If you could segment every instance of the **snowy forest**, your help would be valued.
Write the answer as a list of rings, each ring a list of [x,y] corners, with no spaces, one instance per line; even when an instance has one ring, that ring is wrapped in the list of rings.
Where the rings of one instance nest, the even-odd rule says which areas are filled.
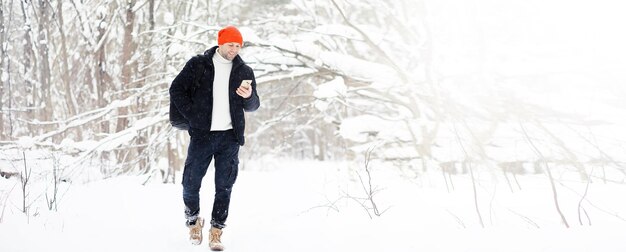
[[[294,166],[308,166],[312,163],[347,165],[329,165],[347,173],[364,197],[349,197],[369,218],[395,214],[380,204],[388,201],[375,183],[384,184],[382,169],[411,184],[435,184],[443,193],[468,192],[467,213],[448,211],[453,226],[494,226],[489,215],[492,180],[513,194],[538,183],[548,186],[536,193],[550,202],[544,207],[547,219],[536,219],[519,208],[510,211],[526,225],[539,228],[545,220],[557,227],[590,226],[593,220],[626,224],[626,204],[622,203],[626,190],[626,73],[626,35],[623,31],[625,4],[612,0],[584,1],[385,0],[2,0],[0,7],[0,176],[0,225],[17,212],[32,218],[41,213],[29,212],[38,201],[43,207],[35,212],[55,211],[70,186],[123,176],[139,177],[137,184],[177,184],[184,165],[189,134],[169,126],[169,85],[188,60],[216,44],[217,31],[228,24],[238,26],[245,42],[240,55],[255,72],[261,107],[257,112],[246,114],[246,144],[240,150],[240,170],[263,170],[287,160]],[[336,201],[350,195],[342,190],[333,198],[308,206],[337,212]],[[597,184],[603,184],[606,206],[590,200],[587,192]],[[415,251],[402,246],[399,251]]]
[[[390,3],[379,2],[246,1],[4,1],[2,5],[2,114],[0,125],[3,149],[19,148],[25,142],[35,148],[79,156],[80,161],[100,159],[103,163],[102,172],[117,174],[132,172],[150,172],[159,160],[166,158],[171,167],[180,167],[184,134],[170,130],[167,119],[169,100],[167,88],[186,60],[215,44],[216,32],[224,24],[236,24],[242,27],[245,40],[243,58],[255,69],[264,108],[249,119],[247,135],[249,144],[247,158],[270,155],[322,160],[354,158],[352,148],[367,142],[382,140],[384,147],[413,149],[392,159],[409,161],[429,153],[439,124],[444,122],[445,112],[437,104],[446,103],[437,92],[432,75],[431,40],[424,15],[414,15],[424,12],[424,7],[411,1]],[[341,134],[339,130],[370,116],[378,122],[401,125],[390,134],[384,133],[382,125]],[[387,23],[393,23],[393,29],[378,28]]]

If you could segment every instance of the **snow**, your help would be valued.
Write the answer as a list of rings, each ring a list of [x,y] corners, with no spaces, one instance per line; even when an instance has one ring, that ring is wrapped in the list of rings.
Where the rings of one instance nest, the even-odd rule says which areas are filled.
[[[415,118],[406,108],[373,109],[374,100],[396,99],[409,105],[417,97],[429,97],[425,71],[410,73],[410,83],[402,83],[389,62],[371,61],[377,53],[360,41],[343,44],[349,38],[363,39],[359,33],[337,19],[276,13],[278,26],[269,20],[261,23],[280,29],[239,26],[245,40],[256,45],[244,48],[241,55],[256,70],[261,98],[272,97],[265,84],[286,82],[319,72],[312,64],[344,74],[322,83],[302,82],[313,87],[314,106],[321,112],[312,116],[340,125],[334,136],[344,139],[352,162],[285,160],[263,153],[260,160],[242,160],[224,238],[227,251],[529,251],[625,251],[626,205],[625,165],[626,159],[626,108],[623,70],[626,62],[623,3],[613,0],[599,0],[591,4],[580,1],[503,1],[425,0],[422,7],[427,23],[406,24],[408,28],[420,28],[416,44],[401,44],[394,25],[377,27],[360,20],[352,20],[401,68],[429,69],[433,84],[453,105],[431,101],[447,115]],[[0,171],[18,172],[11,178],[0,177],[0,251],[208,251],[206,243],[196,248],[188,243],[182,210],[180,171],[175,184],[161,184],[160,171],[168,165],[164,154],[151,156],[149,174],[110,177],[120,162],[112,153],[140,136],[142,131],[167,121],[165,112],[130,121],[130,127],[116,133],[95,135],[88,131],[80,142],[67,136],[56,145],[49,139],[97,119],[112,121],[117,108],[134,104],[141,94],[122,100],[113,100],[106,106],[59,121],[59,127],[37,135],[22,136],[1,148]],[[176,31],[166,41],[156,40],[155,45],[170,44],[153,52],[157,63],[167,61],[163,79],[171,80],[188,58],[198,53],[197,48],[214,43],[207,40],[206,32],[219,29],[193,20],[207,20],[203,12],[193,12],[178,24],[174,13],[160,7],[161,23]],[[535,163],[547,168],[523,134],[522,125],[547,160],[556,182],[558,201],[570,228],[565,228],[557,212],[548,175],[534,173]],[[362,181],[368,181],[362,154],[374,148],[375,156],[401,161],[371,162],[373,197],[383,215],[371,213]],[[202,190],[203,216],[210,214],[213,177],[210,169]],[[28,214],[21,213],[23,198],[19,175],[27,164],[31,176],[26,197]],[[270,118],[247,135],[251,138],[267,132],[268,128],[284,126]],[[423,136],[415,135],[436,127],[429,150],[419,150]],[[57,211],[47,209],[54,189],[53,174],[59,174]],[[303,25],[292,30],[280,30],[283,24],[315,17],[314,26]],[[89,19],[119,38],[119,23],[97,20]],[[339,102],[372,113],[332,113]],[[114,77],[120,76],[121,67],[110,59],[101,66]],[[305,7],[314,14],[321,10],[318,2],[302,1],[293,4]],[[577,165],[559,163],[576,161],[592,178],[591,183],[581,179]],[[504,173],[506,166],[519,162],[525,174]],[[98,5],[91,15],[102,17],[110,14],[107,5]],[[151,131],[147,143],[160,142],[167,133]],[[276,50],[266,50],[274,46],[301,54],[313,62]],[[104,40],[94,48],[111,47],[109,58],[120,52]],[[39,148],[42,144],[65,153],[60,156]],[[468,108],[456,115],[446,105]],[[346,45],[363,54],[346,54]],[[0,80],[6,83],[11,77],[3,70]],[[27,118],[34,125],[46,124],[36,118]],[[354,1],[348,8],[371,4]],[[34,100],[34,93],[25,93],[26,101]],[[540,120],[545,132],[529,119]],[[323,154],[318,145],[312,146],[316,155]],[[405,19],[416,21],[422,12]],[[81,14],[88,7],[78,3]],[[567,151],[559,147],[559,141],[568,146]],[[546,132],[558,133],[558,141]],[[394,10],[374,9],[377,13]],[[420,156],[427,151],[431,159]],[[109,152],[109,156],[90,155]],[[473,176],[463,170],[472,168]],[[473,178],[477,183],[474,196]],[[112,97],[111,89],[104,96]]]
[[[572,191],[560,188],[560,204],[572,228],[564,229],[554,209],[547,178],[543,174],[518,177],[522,189],[509,190],[501,177],[479,172],[476,177],[480,182],[478,201],[486,228],[481,228],[476,215],[469,176],[453,176],[455,190],[446,193],[440,174],[427,174],[415,179],[405,177],[377,162],[371,165],[373,186],[379,190],[374,198],[383,214],[370,218],[357,199],[366,196],[357,176],[367,176],[363,167],[356,163],[279,160],[267,159],[247,162],[234,187],[230,215],[222,238],[227,251],[488,251],[616,251],[624,251],[623,233],[626,223],[622,216],[626,215],[626,205],[622,200],[626,192],[625,185],[593,183],[583,204],[590,217],[592,225],[583,217],[583,226],[577,222],[576,208],[587,183],[569,181],[562,184]],[[0,200],[6,201],[0,231],[0,251],[22,252],[33,251],[207,251],[206,243],[196,247],[189,244],[184,222],[180,180],[175,184],[162,184],[155,178],[143,186],[146,176],[123,176],[84,184],[61,184],[67,191],[61,195],[58,212],[49,211],[37,201],[32,204],[31,213],[36,213],[27,220],[19,210],[19,180],[0,178]],[[203,215],[208,218],[212,201],[212,168],[210,168],[201,191]]]
[[[174,43],[170,45],[170,46],[168,49],[167,54],[171,56],[176,56],[180,54],[187,53],[187,54],[189,53],[187,48],[180,44]],[[178,36],[182,36],[182,34],[177,34],[179,33],[175,34]],[[181,68],[182,70],[182,67]]]
[[[258,43],[262,39],[257,36],[255,30],[249,27],[243,26],[240,27],[238,27],[239,30],[245,40],[246,41],[254,43]]]
[[[333,69],[339,69],[345,74],[354,78],[370,81],[381,84],[391,85],[390,81],[394,79],[395,73],[391,68],[383,64],[364,60],[343,54],[334,52],[323,52],[319,54],[319,56],[323,63],[328,65]]]
[[[344,119],[340,127],[339,133],[343,138],[358,142],[364,142],[368,140],[368,134],[375,133],[385,129],[393,123],[384,120],[378,117],[370,115],[361,115],[363,116],[358,116]]]
[[[169,26],[173,25],[175,23],[175,19],[174,15],[170,12],[166,12],[164,13],[163,14],[163,20],[164,24],[168,25]]]
[[[357,32],[352,28],[344,25],[338,24],[329,24],[327,25],[320,25],[316,27],[315,26],[314,32],[327,35],[343,36],[347,37],[352,38],[362,39],[360,34]]]
[[[17,142],[18,146],[23,149],[28,149],[34,146],[35,142],[33,138],[31,138],[33,137],[23,136],[19,138]]]
[[[314,96],[319,99],[338,97],[336,96],[343,97],[346,95],[347,88],[344,81],[343,77],[336,77],[336,78],[328,82],[318,85],[316,89],[313,93]]]

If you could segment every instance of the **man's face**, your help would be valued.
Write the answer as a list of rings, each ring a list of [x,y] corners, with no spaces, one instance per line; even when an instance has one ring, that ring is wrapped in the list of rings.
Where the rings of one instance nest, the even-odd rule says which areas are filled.
[[[241,45],[239,43],[233,42],[228,42],[230,43],[225,43],[219,46],[219,52],[221,56],[228,60],[232,60],[237,56],[241,49]]]

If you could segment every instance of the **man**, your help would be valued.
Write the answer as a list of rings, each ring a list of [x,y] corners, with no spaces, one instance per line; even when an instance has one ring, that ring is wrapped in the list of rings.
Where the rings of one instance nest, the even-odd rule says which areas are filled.
[[[244,146],[244,132],[245,126],[244,111],[249,112],[257,110],[260,104],[256,89],[256,83],[253,71],[238,55],[243,45],[243,39],[238,29],[233,26],[228,26],[218,31],[218,45],[189,60],[173,81],[169,91],[172,101],[180,112],[189,122],[190,141],[183,176],[183,199],[185,207],[186,224],[189,228],[190,240],[196,246],[202,242],[202,229],[204,225],[204,219],[199,217],[200,207],[199,193],[202,180],[213,157],[215,158],[215,194],[210,224],[209,247],[215,251],[220,251],[224,248],[221,242],[221,236],[228,214],[231,192],[238,173],[238,156],[239,146]]]

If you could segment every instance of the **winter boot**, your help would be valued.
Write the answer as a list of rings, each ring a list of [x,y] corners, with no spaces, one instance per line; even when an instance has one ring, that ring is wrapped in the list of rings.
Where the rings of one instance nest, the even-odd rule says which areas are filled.
[[[187,224],[189,228],[189,236],[190,242],[194,245],[200,245],[203,239],[202,230],[204,223],[204,219],[200,217],[198,217],[195,223],[196,224],[191,225]]]
[[[212,227],[211,227],[210,231],[210,235],[209,246],[212,251],[223,251],[224,247],[221,241],[222,230],[218,228]]]

